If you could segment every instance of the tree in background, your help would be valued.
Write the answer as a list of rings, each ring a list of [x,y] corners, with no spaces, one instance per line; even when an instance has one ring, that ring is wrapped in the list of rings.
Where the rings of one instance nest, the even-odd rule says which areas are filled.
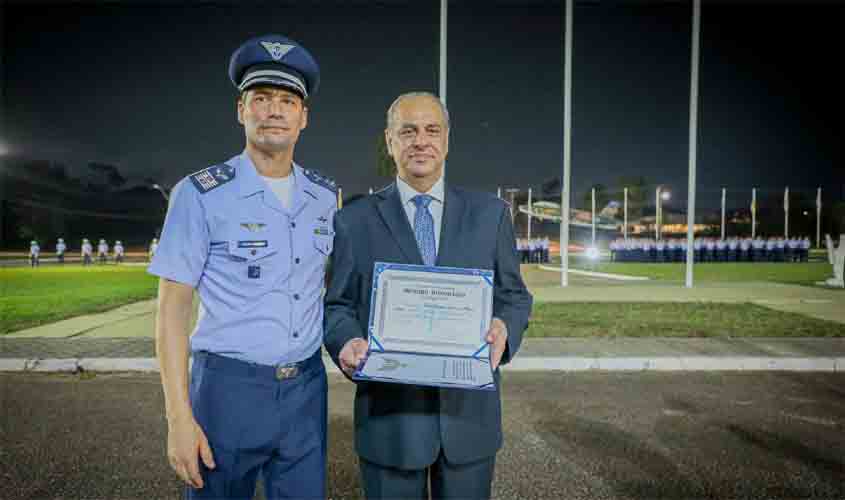
[[[385,138],[384,133],[378,133],[377,138],[376,165],[377,174],[381,177],[388,179],[394,179],[397,173],[395,164],[388,151]]]

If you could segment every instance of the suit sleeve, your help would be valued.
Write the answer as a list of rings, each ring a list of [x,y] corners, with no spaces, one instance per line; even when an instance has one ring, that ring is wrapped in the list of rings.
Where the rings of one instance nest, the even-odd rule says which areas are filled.
[[[506,325],[508,332],[507,347],[500,363],[506,364],[515,356],[521,344],[523,332],[527,328],[533,300],[524,283],[520,271],[520,264],[515,245],[515,238],[512,224],[507,209],[503,209],[500,214],[497,240],[494,296],[493,305],[493,316],[502,320]]]
[[[334,238],[334,248],[331,261],[331,275],[326,294],[324,322],[324,344],[333,361],[340,367],[338,358],[341,350],[348,341],[357,337],[366,339],[366,334],[362,329],[359,322],[357,310],[361,300],[359,283],[360,276],[355,267],[355,260],[349,228],[343,220],[342,212],[338,212],[334,218],[335,233]]]

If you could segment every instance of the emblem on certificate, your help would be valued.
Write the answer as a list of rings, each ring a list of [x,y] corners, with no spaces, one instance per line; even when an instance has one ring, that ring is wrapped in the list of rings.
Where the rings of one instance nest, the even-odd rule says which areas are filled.
[[[467,389],[495,390],[488,343],[484,340],[492,318],[493,271],[484,270],[383,263],[377,262],[374,267],[367,356],[352,378],[360,380]]]

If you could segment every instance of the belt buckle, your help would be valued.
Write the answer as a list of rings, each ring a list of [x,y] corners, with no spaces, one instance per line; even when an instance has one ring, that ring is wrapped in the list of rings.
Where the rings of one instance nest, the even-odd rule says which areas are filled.
[[[276,376],[277,380],[282,380],[289,379],[295,377],[299,374],[299,367],[296,365],[280,365],[276,367]]]

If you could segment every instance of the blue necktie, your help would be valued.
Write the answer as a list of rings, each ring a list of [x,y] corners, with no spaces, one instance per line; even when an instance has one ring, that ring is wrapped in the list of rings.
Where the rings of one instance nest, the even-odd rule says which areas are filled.
[[[414,231],[418,246],[425,265],[433,266],[436,258],[436,249],[433,218],[428,208],[433,198],[428,195],[417,195],[410,200],[415,204],[416,208],[414,220]]]

